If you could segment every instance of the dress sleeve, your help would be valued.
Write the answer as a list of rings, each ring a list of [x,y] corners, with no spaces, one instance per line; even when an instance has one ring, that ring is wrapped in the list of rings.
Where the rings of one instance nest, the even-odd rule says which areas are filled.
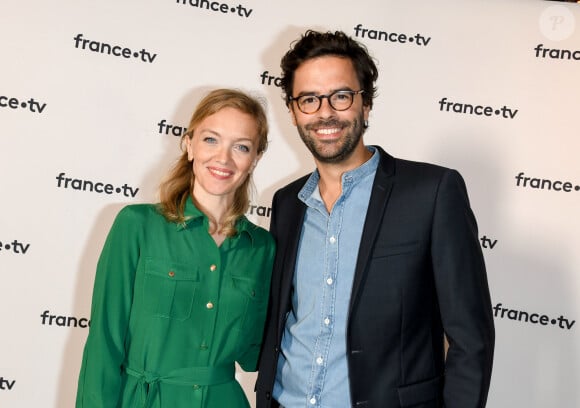
[[[435,278],[443,325],[449,345],[445,367],[444,406],[451,408],[473,408],[485,406],[491,375],[495,336],[490,296],[483,256],[479,242],[477,224],[469,204],[467,193],[463,179],[456,171],[447,171],[442,178],[437,196],[432,234],[432,253]]]
[[[98,261],[93,291],[90,328],[84,350],[78,385],[76,404],[76,408],[116,407],[120,396],[122,382],[121,367],[125,357],[125,340],[131,308],[136,267],[139,259],[142,224],[137,213],[128,205],[117,216],[109,233]]]

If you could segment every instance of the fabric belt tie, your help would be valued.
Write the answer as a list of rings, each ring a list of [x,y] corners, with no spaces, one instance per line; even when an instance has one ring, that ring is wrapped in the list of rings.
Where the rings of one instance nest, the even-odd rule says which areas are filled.
[[[141,407],[146,408],[152,407],[155,400],[158,407],[160,401],[156,398],[159,392],[159,384],[161,383],[184,386],[193,386],[197,385],[201,386],[216,385],[229,382],[235,379],[235,365],[230,363],[218,366],[196,367],[190,367],[173,370],[166,375],[162,375],[145,371],[138,371],[128,367],[125,370],[127,374],[138,379],[141,390]]]

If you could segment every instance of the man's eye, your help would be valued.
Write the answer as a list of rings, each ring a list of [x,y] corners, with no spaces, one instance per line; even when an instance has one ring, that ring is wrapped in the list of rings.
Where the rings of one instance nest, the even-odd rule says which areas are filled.
[[[303,105],[312,104],[316,103],[317,98],[314,96],[307,96],[305,97],[301,97],[300,99],[300,103]]]
[[[333,95],[334,100],[339,101],[346,101],[350,100],[350,94],[345,92],[341,92]]]

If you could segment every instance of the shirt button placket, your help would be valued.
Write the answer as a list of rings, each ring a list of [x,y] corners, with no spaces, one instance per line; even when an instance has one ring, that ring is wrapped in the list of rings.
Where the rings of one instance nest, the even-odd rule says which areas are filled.
[[[213,339],[214,329],[216,324],[218,303],[217,302],[217,296],[219,292],[220,278],[220,274],[216,273],[219,269],[219,254],[213,254],[214,256],[210,257],[215,261],[206,264],[201,281],[202,281],[206,291],[205,294],[206,295],[204,309],[207,314],[205,338],[200,345],[200,351],[207,351],[210,349]]]
[[[194,391],[193,395],[193,399],[192,404],[194,404],[197,406],[201,405],[203,392],[202,391],[202,387],[199,385],[196,384],[192,386],[192,387]]]
[[[214,308],[214,304],[212,301],[208,301],[206,304],[206,308],[209,310],[213,309]],[[217,269],[217,265],[214,263],[212,263],[209,267],[209,271],[211,272],[215,272]],[[211,276],[210,279],[211,280],[215,279],[215,277]]]

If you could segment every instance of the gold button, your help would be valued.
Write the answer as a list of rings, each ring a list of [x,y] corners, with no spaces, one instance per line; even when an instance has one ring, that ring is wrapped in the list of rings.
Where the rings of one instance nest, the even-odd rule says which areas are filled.
[[[214,264],[213,263],[210,267],[210,271],[212,271],[212,272],[216,270],[217,268],[218,267]]]
[[[214,305],[212,302],[208,302],[206,305],[206,308],[209,309],[213,309]]]
[[[174,271],[169,271],[168,274],[169,277],[174,277],[175,275]]]

